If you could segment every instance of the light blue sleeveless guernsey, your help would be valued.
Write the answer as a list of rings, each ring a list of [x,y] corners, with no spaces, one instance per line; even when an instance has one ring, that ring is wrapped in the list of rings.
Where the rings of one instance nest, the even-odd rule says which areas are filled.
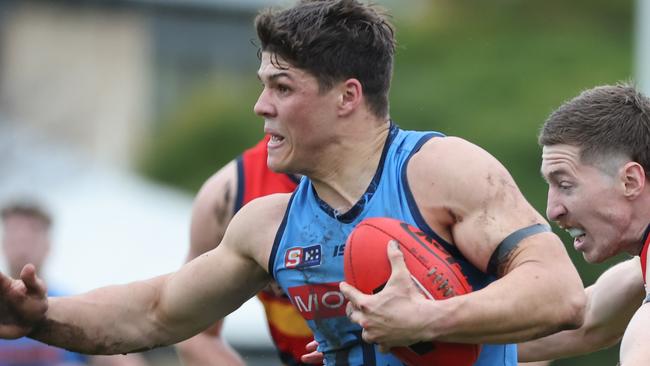
[[[430,138],[444,136],[436,132],[404,131],[391,124],[390,132],[376,173],[366,192],[351,210],[343,214],[339,214],[318,197],[309,179],[303,178],[290,200],[287,211],[277,234],[269,261],[270,272],[309,324],[319,344],[319,350],[324,352],[326,365],[365,365],[396,366],[403,364],[392,355],[380,353],[377,347],[363,342],[361,338],[361,328],[347,319],[345,315],[345,300],[338,288],[338,283],[343,280],[343,255],[346,238],[355,226],[366,217],[391,217],[414,225],[438,240],[456,257],[476,290],[484,287],[495,279],[472,266],[455,247],[438,236],[426,223],[418,210],[407,182],[406,167],[410,158]],[[517,366],[516,345],[484,345],[476,366]]]

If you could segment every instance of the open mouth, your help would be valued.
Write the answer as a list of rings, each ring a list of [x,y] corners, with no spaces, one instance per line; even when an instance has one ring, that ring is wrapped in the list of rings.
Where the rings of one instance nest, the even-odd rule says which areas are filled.
[[[586,234],[584,230],[577,228],[567,228],[566,230],[569,234],[574,240],[574,248],[579,249],[582,245],[584,241]]]
[[[285,138],[279,135],[272,134],[270,138],[270,142],[275,143],[279,143],[283,141],[284,139]]]
[[[285,139],[283,136],[276,134],[271,133],[270,135],[269,133],[270,138],[267,144],[267,148],[272,149],[280,147]]]

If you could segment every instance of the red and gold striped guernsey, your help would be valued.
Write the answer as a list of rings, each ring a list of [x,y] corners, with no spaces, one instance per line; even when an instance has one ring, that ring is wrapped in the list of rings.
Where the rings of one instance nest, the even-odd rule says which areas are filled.
[[[294,307],[287,296],[273,283],[257,295],[264,307],[270,333],[283,363],[290,366],[299,365],[306,365],[300,362],[300,356],[306,353],[305,348],[306,344],[312,340],[313,336],[306,322],[300,314]],[[267,166],[267,144],[269,137],[267,136],[253,147],[245,151],[237,160],[238,184],[237,196],[235,206],[235,211],[239,210],[243,205],[256,198],[275,193],[288,193],[293,192],[299,181],[296,177],[271,171]]]

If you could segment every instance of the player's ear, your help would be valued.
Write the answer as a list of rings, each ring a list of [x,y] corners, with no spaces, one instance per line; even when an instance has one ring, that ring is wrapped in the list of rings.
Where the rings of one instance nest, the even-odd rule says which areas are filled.
[[[630,199],[634,199],[640,195],[643,191],[645,185],[646,179],[645,170],[639,163],[635,162],[628,162],[623,166],[622,173],[622,177],[624,185],[624,193],[626,197]]]
[[[338,115],[341,117],[349,115],[357,109],[362,102],[363,98],[363,91],[361,83],[357,79],[351,78],[342,82],[339,87],[339,92]]]

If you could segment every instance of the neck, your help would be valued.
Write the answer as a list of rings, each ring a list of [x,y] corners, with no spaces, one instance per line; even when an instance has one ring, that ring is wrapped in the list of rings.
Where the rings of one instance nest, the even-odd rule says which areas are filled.
[[[633,235],[631,239],[634,242],[630,251],[631,254],[638,255],[644,246],[646,239],[645,235],[646,231],[650,225],[650,193],[649,193],[642,196],[634,202],[635,204],[634,212],[636,212],[632,219],[632,223],[630,230]]]
[[[350,133],[346,133],[344,138],[337,145],[335,151],[330,151],[326,160],[319,165],[319,169],[309,175],[316,191],[321,199],[340,212],[346,212],[357,202],[367,189],[377,170],[388,135],[390,123],[386,121],[385,123],[374,123],[372,128],[365,127],[356,129]]]

